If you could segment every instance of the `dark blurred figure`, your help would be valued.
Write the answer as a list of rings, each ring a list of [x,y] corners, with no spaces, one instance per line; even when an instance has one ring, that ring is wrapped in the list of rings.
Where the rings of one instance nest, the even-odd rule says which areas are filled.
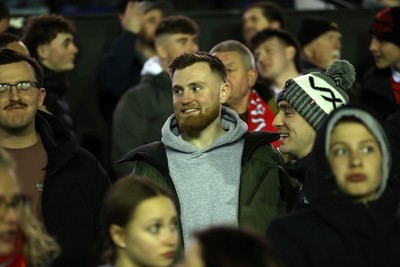
[[[285,19],[282,10],[280,6],[271,2],[264,1],[260,2],[255,2],[246,7],[243,13],[242,18],[243,27],[242,28],[242,32],[245,43],[246,46],[251,47],[251,40],[256,34],[262,30],[269,28],[276,29],[281,29],[285,28]]]
[[[373,110],[384,120],[394,113],[400,108],[400,7],[393,7],[384,9],[378,12],[373,23],[370,28],[370,33],[372,34],[372,38],[369,49],[373,56],[376,64],[366,73],[362,81],[361,100],[364,104]]]
[[[341,59],[341,51],[342,47],[341,42],[342,35],[336,22],[322,18],[314,17],[309,17],[302,20],[300,27],[297,34],[297,38],[302,48],[302,67],[303,73],[308,73],[314,71],[324,70],[336,59]]]
[[[5,0],[1,0],[0,3],[0,33],[2,33],[6,32],[18,35],[22,34],[21,33],[20,29],[15,28],[10,25],[10,13],[9,8]]]
[[[74,124],[69,104],[66,98],[66,92],[69,86],[69,82],[66,76],[66,72],[74,69],[74,62],[78,49],[74,43],[75,26],[73,21],[67,19],[62,16],[53,14],[46,14],[32,16],[28,18],[25,25],[22,30],[23,36],[23,41],[27,46],[32,57],[36,59],[43,69],[44,75],[44,87],[46,90],[46,96],[44,104],[47,110],[60,120],[67,129],[72,137],[75,137]]]
[[[266,241],[250,229],[236,228],[229,226],[215,226],[208,229],[194,233],[193,238],[186,251],[184,260],[178,267],[216,267],[244,267],[248,266],[255,267],[278,267],[282,266],[271,247],[266,242]]]

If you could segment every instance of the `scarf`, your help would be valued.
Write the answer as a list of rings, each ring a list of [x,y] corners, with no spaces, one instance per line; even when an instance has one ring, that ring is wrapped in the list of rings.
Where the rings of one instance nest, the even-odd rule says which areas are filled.
[[[260,130],[266,131],[277,132],[277,128],[273,127],[272,123],[274,119],[274,114],[268,106],[258,94],[255,89],[252,89],[250,97],[250,100],[247,113],[247,118],[248,130],[249,132],[256,131],[262,131]],[[272,143],[275,147],[279,147],[279,140]]]
[[[14,241],[14,252],[10,255],[0,257],[0,267],[27,267],[26,262],[24,256],[22,252],[23,240],[21,231],[18,232],[18,236]]]

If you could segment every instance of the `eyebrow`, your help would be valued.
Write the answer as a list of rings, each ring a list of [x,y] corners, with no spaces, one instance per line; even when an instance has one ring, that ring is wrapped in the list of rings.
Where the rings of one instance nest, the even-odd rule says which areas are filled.
[[[284,103],[282,104],[278,104],[278,108],[281,109],[288,109],[295,110],[290,104]]]
[[[366,140],[362,140],[357,143],[363,144],[370,143],[378,144],[376,145],[380,146],[379,142],[377,140],[371,139],[364,139]],[[338,145],[339,144],[343,144],[347,145],[348,143],[348,142],[340,140],[339,140],[332,142],[330,146]],[[347,139],[348,138],[344,139],[347,140]]]

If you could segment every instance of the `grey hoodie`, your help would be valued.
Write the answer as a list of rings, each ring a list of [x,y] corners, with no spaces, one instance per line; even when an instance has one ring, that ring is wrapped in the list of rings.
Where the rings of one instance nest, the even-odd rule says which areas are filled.
[[[184,244],[188,244],[191,234],[195,231],[203,229],[216,224],[238,224],[238,211],[241,162],[244,140],[243,136],[247,131],[247,126],[234,111],[222,106],[221,117],[221,125],[227,132],[220,136],[208,147],[201,149],[185,141],[181,138],[175,115],[170,116],[162,128],[162,141],[166,148],[169,170],[181,204],[181,218]]]

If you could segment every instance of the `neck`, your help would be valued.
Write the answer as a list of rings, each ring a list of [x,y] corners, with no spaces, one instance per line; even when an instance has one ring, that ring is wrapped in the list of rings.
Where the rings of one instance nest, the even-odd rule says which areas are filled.
[[[32,124],[32,125],[25,129],[21,131],[15,132],[3,129],[0,129],[0,147],[17,149],[20,148],[24,148],[35,145],[38,141],[38,134],[35,129],[34,124]]]
[[[139,267],[141,266],[131,260],[128,256],[125,255],[125,253],[118,253],[118,255],[116,261],[114,265],[114,267]]]
[[[238,99],[230,99],[226,105],[228,107],[234,110],[239,114],[242,114],[246,112],[248,108],[249,100],[251,92],[251,89],[249,89],[246,94],[246,95]]]
[[[221,119],[219,116],[214,122],[197,134],[196,135],[192,135],[190,136],[184,133],[182,133],[182,138],[187,142],[192,144],[201,149],[205,148],[211,145],[217,138],[225,133],[225,130],[222,128],[220,123]]]
[[[146,43],[142,41],[138,40],[136,43],[136,50],[138,51],[147,58],[149,58],[156,55],[154,48],[153,49],[152,44]]]
[[[292,79],[300,75],[300,74],[296,69],[293,63],[287,69],[286,71],[281,73],[274,81],[274,85],[278,88],[282,90],[284,87],[287,80]]]
[[[170,62],[171,61],[169,61],[164,58],[159,57],[160,61],[160,64],[163,70],[168,73],[168,66]]]

